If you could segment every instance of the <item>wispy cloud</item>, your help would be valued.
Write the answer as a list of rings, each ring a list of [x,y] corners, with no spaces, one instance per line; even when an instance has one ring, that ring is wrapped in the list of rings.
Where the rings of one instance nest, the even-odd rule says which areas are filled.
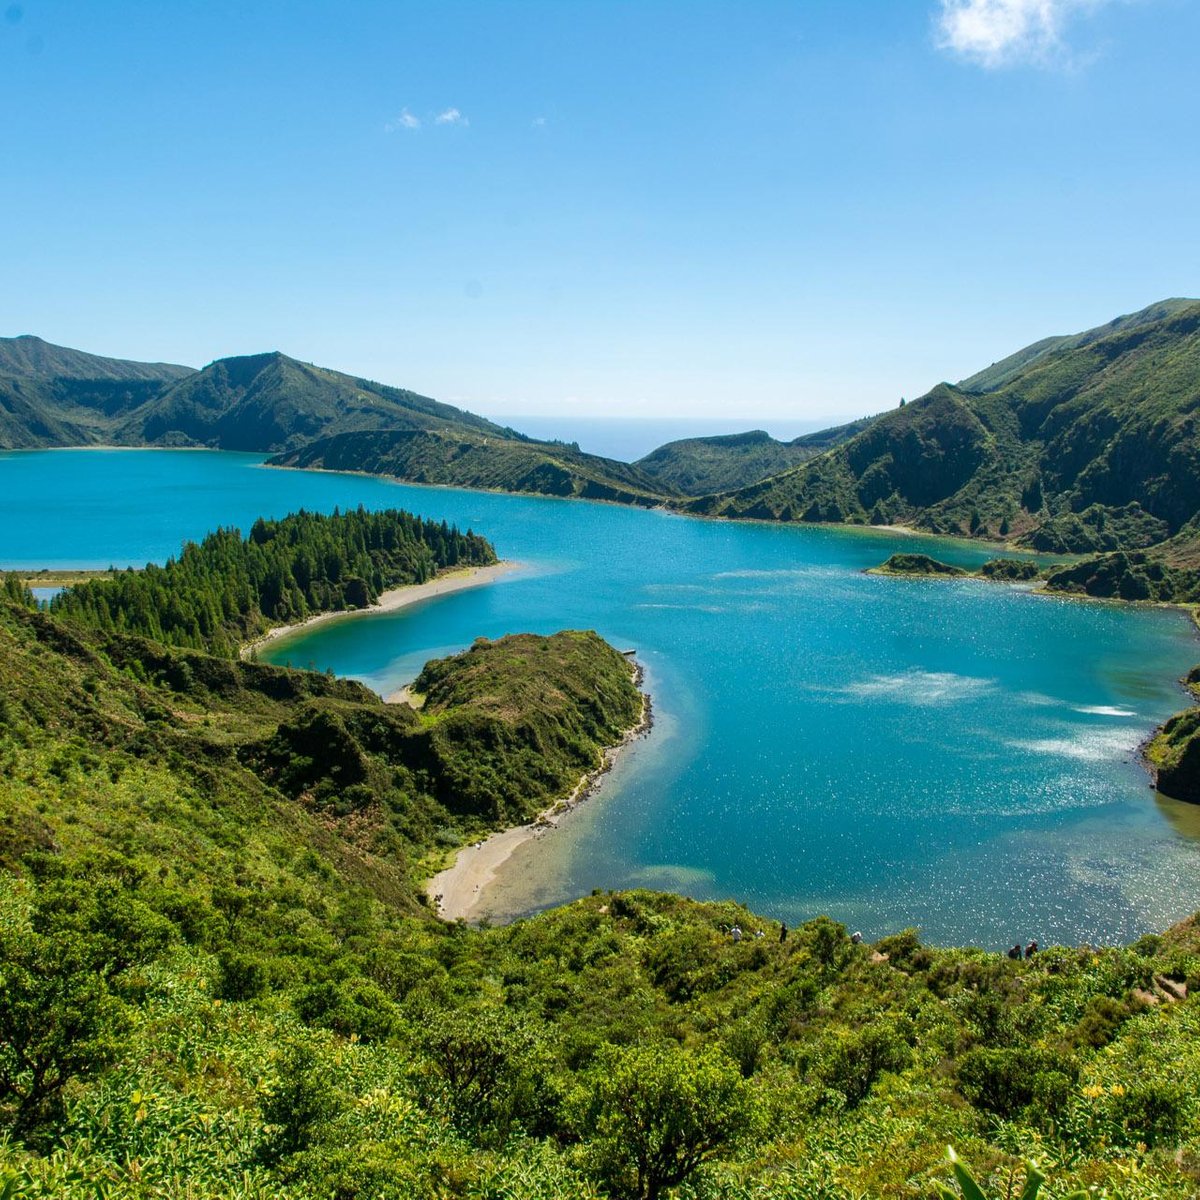
[[[533,128],[544,128],[548,122],[544,116],[537,116],[532,120],[531,124]]]
[[[1072,17],[1093,11],[1110,0],[942,0],[936,23],[936,44],[940,48],[990,69],[1026,63],[1045,65],[1069,60],[1069,53],[1064,38],[1064,30]]]
[[[434,118],[435,124],[440,125],[469,125],[469,120],[455,107],[445,109]]]
[[[405,107],[398,116],[389,121],[385,125],[385,132],[392,133],[402,130],[417,130],[421,128],[421,119],[413,114]]]

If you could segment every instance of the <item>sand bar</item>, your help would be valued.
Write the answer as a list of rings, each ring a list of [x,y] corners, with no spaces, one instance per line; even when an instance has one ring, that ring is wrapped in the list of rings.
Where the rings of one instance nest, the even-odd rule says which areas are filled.
[[[625,733],[620,742],[605,750],[601,764],[595,769],[585,774],[568,797],[558,800],[532,823],[503,830],[458,851],[452,864],[429,879],[424,888],[440,917],[448,921],[477,919],[486,913],[485,897],[489,887],[503,866],[521,844],[550,833],[575,808],[594,793],[622,750],[649,731],[653,723],[651,698],[643,692],[641,713],[637,723]],[[642,678],[642,668],[635,663],[635,677],[640,688]]]
[[[502,561],[488,566],[451,569],[422,584],[405,585],[383,592],[377,603],[367,608],[348,611],[335,611],[316,614],[303,621],[274,628],[242,648],[241,655],[244,659],[267,644],[292,635],[323,622],[397,611],[426,600],[490,583],[520,568],[521,563]]]

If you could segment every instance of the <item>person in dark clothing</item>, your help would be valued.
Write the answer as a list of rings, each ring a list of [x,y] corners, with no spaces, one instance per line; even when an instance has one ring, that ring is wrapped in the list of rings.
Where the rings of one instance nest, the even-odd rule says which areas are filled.
[[[1031,940],[1027,946],[1025,952],[1025,958],[1030,959],[1037,953],[1039,948],[1036,940]]]
[[[1020,960],[1022,957],[1022,950],[1021,945],[1017,943],[1007,951],[1007,957],[1011,960]]]
[[[786,941],[788,933],[788,928],[785,922],[781,922],[779,938],[780,944]]]

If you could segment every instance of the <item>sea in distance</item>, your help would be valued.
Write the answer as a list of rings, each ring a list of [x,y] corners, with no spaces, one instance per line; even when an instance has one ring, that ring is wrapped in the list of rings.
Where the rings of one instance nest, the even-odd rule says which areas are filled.
[[[1176,680],[1200,658],[1192,626],[1180,612],[1057,599],[983,582],[892,579],[863,574],[896,550],[917,548],[967,567],[993,555],[993,548],[960,541],[909,538],[896,532],[708,521],[609,505],[403,485],[371,477],[266,469],[254,455],[177,451],[49,451],[0,454],[0,567],[119,567],[162,560],[211,529],[305,508],[398,506],[481,532],[522,569],[495,583],[391,613],[330,622],[272,646],[274,660],[356,677],[384,695],[412,679],[426,659],[512,632],[592,628],[645,663],[656,719],[653,732],[623,755],[598,794],[553,832],[518,849],[485,902],[497,919],[512,918],[599,888],[654,887],[705,898],[732,897],[789,924],[824,912],[873,938],[913,925],[934,943],[1123,942],[1200,909],[1200,809],[1156,796],[1137,758],[1138,743],[1186,700]]]

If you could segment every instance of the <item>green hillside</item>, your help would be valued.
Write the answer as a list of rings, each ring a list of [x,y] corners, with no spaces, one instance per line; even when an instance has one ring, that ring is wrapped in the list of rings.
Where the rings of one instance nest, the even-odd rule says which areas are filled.
[[[649,892],[599,893],[507,928],[474,930],[438,922],[418,895],[418,880],[446,847],[527,812],[593,762],[639,707],[626,662],[591,633],[503,639],[425,668],[426,711],[384,704],[360,685],[84,629],[25,606],[11,582],[0,610],[0,1183],[6,1197],[229,1200],[609,1197],[613,1200],[928,1197],[950,1174],[944,1148],[950,1142],[993,1195],[1035,1154],[1060,1197],[1069,1186],[1094,1186],[1130,1200],[1194,1194],[1199,1185],[1200,931],[1190,923],[1126,949],[1048,948],[1026,962],[983,951],[926,948],[912,932],[856,945],[842,926],[820,918],[789,932],[731,902],[701,904]]]
[[[304,363],[277,353],[219,360],[170,388],[132,415],[120,432],[122,441],[131,444],[203,445],[230,450],[269,452],[293,448],[319,437],[357,430],[382,428],[470,430],[499,435],[500,428],[482,418],[403,389],[393,388]]]
[[[1113,323],[1113,327],[1031,348],[971,381],[975,390],[943,383],[923,397],[886,414],[829,453],[757,485],[693,501],[688,510],[713,515],[789,520],[903,523],[936,532],[1012,538],[1029,547],[1054,552],[1141,549],[1178,534],[1200,509],[1200,302],[1169,301]]]
[[[781,443],[761,429],[740,434],[684,439],[665,444],[633,464],[664,490],[688,496],[699,496],[743,487],[784,471],[829,449],[852,436],[867,425],[870,419],[866,419]]]
[[[1051,336],[1026,347],[959,382],[958,386],[964,390],[977,392],[992,391],[1020,375],[1028,366],[1051,352],[1085,346],[1118,332],[1131,330],[1143,325],[1171,316],[1194,304],[1194,300],[1183,298],[1172,298],[1157,303],[1135,313],[1121,316],[1108,323],[1074,335]]]
[[[278,463],[367,471],[417,481],[654,505],[677,492],[628,464],[581,453],[576,446],[532,440],[515,431],[416,393],[325,369],[275,353],[216,360],[202,370],[103,359],[25,337],[0,342],[0,448],[103,445],[199,447],[279,454]]]
[[[345,434],[322,439],[271,460],[272,465],[362,471],[416,482],[601,500],[652,507],[663,504],[671,493],[634,466],[580,452],[571,445],[533,441],[516,436],[485,437],[457,432],[388,430]]]
[[[127,414],[159,394],[165,387],[192,374],[192,368],[160,363],[142,363],[101,357],[47,343],[39,338],[27,335],[14,338],[0,338],[0,447],[29,448],[53,445],[81,445],[118,441],[117,429]]]

